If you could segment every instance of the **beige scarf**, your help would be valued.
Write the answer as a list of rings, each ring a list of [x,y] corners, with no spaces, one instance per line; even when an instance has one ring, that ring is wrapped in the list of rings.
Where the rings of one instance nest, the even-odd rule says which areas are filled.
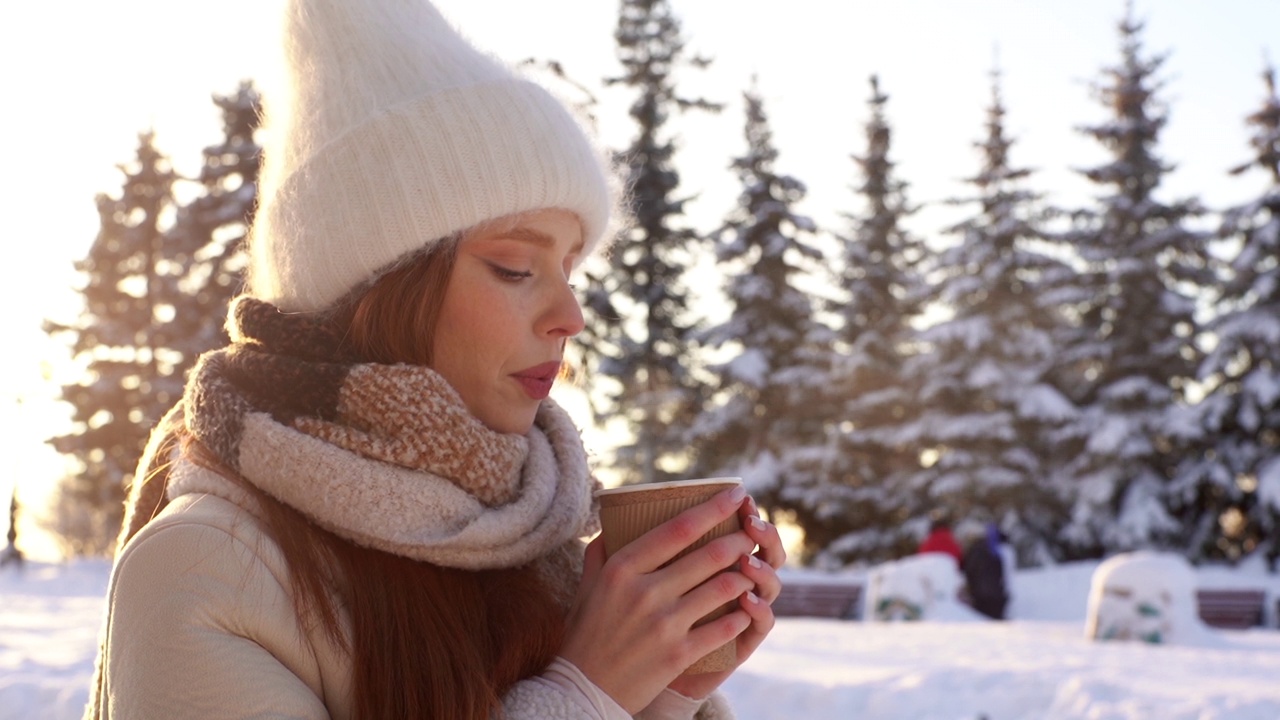
[[[180,422],[227,466],[256,486],[335,534],[363,546],[448,567],[472,570],[520,566],[596,529],[592,492],[598,486],[589,471],[578,428],[554,401],[543,401],[530,432],[523,436],[493,432],[473,417],[446,380],[423,366],[357,363],[347,356],[332,331],[305,315],[287,315],[260,301],[242,297],[232,305],[232,346],[204,355],[191,374],[182,403],[156,428],[137,475],[149,479],[131,490],[122,542],[126,540],[169,500],[186,493],[210,493],[244,506],[247,494],[233,483],[220,481],[214,473],[177,471],[168,477],[163,497],[155,478],[167,459],[166,440]]]

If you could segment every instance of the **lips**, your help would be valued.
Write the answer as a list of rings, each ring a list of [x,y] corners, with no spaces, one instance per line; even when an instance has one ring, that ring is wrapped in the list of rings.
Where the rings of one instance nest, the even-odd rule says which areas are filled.
[[[528,396],[536,400],[541,400],[547,398],[560,370],[560,361],[552,361],[521,370],[511,375],[522,387]]]

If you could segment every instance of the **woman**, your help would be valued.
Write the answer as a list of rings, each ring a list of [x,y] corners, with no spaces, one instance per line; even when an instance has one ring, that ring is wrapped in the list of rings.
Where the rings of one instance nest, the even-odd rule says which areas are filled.
[[[591,479],[577,429],[548,395],[566,343],[584,324],[567,277],[607,232],[615,192],[602,155],[559,101],[468,44],[423,0],[290,0],[285,18],[285,88],[267,96],[268,141],[250,252],[249,292],[231,305],[231,345],[200,358],[181,402],[154,432],[132,490],[110,588],[104,641],[88,717],[508,718],[726,718],[731,714],[716,690],[729,673],[681,674],[701,655],[736,637],[739,661],[747,659],[771,629],[783,554],[778,536],[740,492],[729,491],[685,513],[605,560],[600,542],[581,544],[595,529]],[[666,564],[695,538],[736,512],[746,529]],[[740,609],[695,629],[697,618],[736,597]]]

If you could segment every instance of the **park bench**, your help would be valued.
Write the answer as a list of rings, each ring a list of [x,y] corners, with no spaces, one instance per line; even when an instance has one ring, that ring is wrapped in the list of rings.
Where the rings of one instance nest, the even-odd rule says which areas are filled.
[[[784,583],[781,593],[774,601],[771,606],[776,617],[813,617],[843,619],[859,619],[862,590],[861,584],[846,583],[809,582],[789,581]]]
[[[1209,626],[1228,629],[1246,629],[1264,624],[1265,591],[1252,589],[1197,589],[1198,614],[1201,620]]]

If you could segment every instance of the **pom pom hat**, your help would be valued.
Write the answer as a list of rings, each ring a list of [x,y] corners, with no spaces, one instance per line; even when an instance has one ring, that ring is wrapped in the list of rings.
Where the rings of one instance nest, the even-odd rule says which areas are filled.
[[[283,87],[265,96],[267,137],[257,213],[250,243],[250,293],[287,311],[321,311],[427,246],[488,220],[544,208],[564,208],[576,213],[582,222],[586,255],[605,233],[615,195],[607,161],[566,107],[541,86],[522,78],[502,62],[474,48],[427,0],[285,0]]]

